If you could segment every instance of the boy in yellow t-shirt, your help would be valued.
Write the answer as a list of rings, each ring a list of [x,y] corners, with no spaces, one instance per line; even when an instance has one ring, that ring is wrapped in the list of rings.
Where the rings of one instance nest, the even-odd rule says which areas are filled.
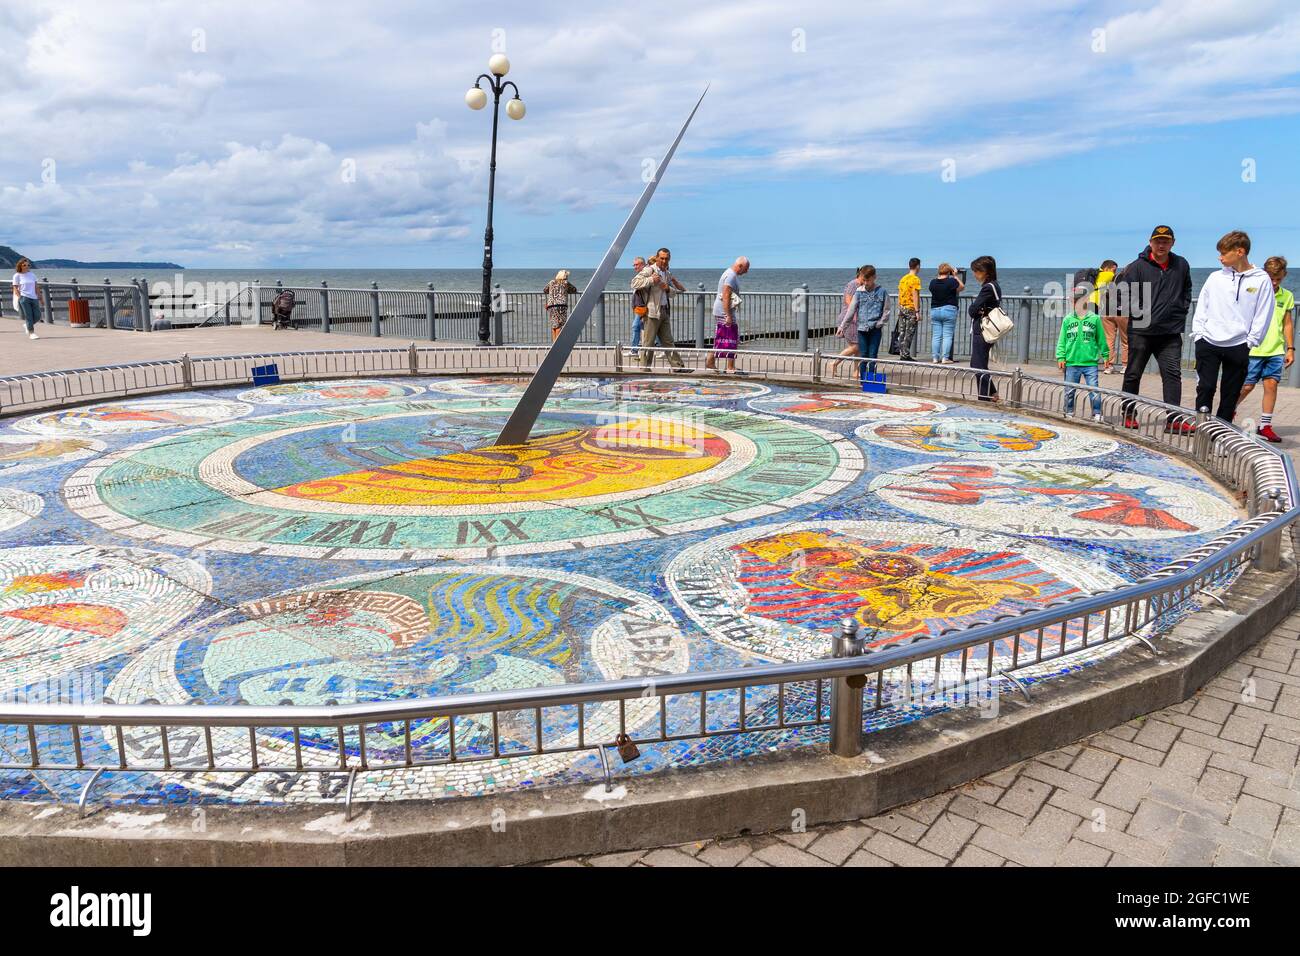
[[[1263,267],[1271,279],[1275,293],[1275,310],[1268,329],[1260,345],[1250,351],[1247,375],[1241,394],[1242,399],[1251,392],[1257,382],[1263,381],[1262,412],[1255,434],[1270,442],[1279,443],[1283,440],[1275,433],[1271,426],[1278,388],[1283,370],[1291,366],[1295,358],[1293,313],[1295,301],[1293,293],[1280,285],[1287,275],[1287,259],[1276,255],[1266,260]]]
[[[1128,317],[1116,314],[1118,310],[1113,288],[1103,293],[1103,289],[1114,282],[1118,269],[1117,262],[1107,259],[1100,265],[1095,288],[1090,298],[1095,310],[1101,315],[1109,356],[1102,370],[1103,374],[1123,373],[1128,359]],[[1114,367],[1117,362],[1119,367]]]
[[[915,361],[912,353],[918,320],[921,283],[919,273],[921,262],[919,258],[914,257],[909,260],[909,272],[902,277],[898,284],[898,305],[897,338],[901,361]]]

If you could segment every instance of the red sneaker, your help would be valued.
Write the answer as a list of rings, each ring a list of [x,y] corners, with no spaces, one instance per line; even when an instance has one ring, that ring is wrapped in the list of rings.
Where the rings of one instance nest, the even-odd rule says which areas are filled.
[[[1275,443],[1281,443],[1282,439],[1275,433],[1270,424],[1256,430],[1256,434],[1270,442]]]
[[[1136,418],[1128,417],[1124,420],[1124,427],[1128,429],[1137,429],[1141,426]]]
[[[1192,435],[1195,431],[1195,425],[1189,422],[1183,421],[1171,421],[1166,424],[1164,431],[1171,434]]]

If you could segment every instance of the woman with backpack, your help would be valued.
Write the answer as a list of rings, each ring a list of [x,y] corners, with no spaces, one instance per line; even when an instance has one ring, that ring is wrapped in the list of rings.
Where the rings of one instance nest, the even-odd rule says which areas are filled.
[[[985,370],[989,369],[989,356],[993,346],[984,339],[982,326],[984,318],[1001,304],[1001,290],[997,278],[996,263],[993,257],[985,255],[977,258],[971,262],[970,269],[981,288],[968,310],[968,314],[972,321],[972,340],[970,368]],[[990,375],[978,375],[978,391],[980,401],[1000,402],[1000,398]]]
[[[569,308],[568,297],[579,292],[568,280],[570,273],[568,269],[561,269],[554,278],[543,287],[544,303],[550,322],[553,341],[557,338],[567,320]]]

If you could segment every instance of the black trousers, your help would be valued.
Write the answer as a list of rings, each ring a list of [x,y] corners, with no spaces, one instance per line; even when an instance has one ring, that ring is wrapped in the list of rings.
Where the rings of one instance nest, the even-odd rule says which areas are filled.
[[[1197,378],[1196,409],[1212,408],[1218,377],[1222,373],[1222,389],[1217,417],[1226,422],[1231,422],[1235,414],[1248,369],[1249,361],[1249,346],[1244,343],[1234,346],[1218,346],[1199,339],[1195,344]]]
[[[987,370],[989,366],[989,358],[992,347],[983,338],[978,320],[972,322],[972,337],[970,367],[974,369],[982,369]],[[978,379],[978,395],[981,400],[989,400],[998,394],[990,375],[980,375]]]
[[[1139,395],[1142,376],[1152,356],[1156,359],[1161,377],[1163,389],[1163,400],[1166,404],[1181,406],[1182,387],[1181,366],[1182,337],[1179,333],[1160,335],[1146,335],[1129,331],[1129,360],[1123,377],[1122,392]],[[1132,403],[1125,403],[1123,410],[1126,417],[1131,416],[1136,406]]]

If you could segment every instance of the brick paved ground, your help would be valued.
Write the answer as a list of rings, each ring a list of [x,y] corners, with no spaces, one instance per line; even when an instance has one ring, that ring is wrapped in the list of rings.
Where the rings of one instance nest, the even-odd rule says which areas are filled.
[[[1027,865],[1134,866],[1300,866],[1300,616],[1298,611],[1190,700],[877,817],[846,824],[561,861],[550,866],[1004,866]]]

